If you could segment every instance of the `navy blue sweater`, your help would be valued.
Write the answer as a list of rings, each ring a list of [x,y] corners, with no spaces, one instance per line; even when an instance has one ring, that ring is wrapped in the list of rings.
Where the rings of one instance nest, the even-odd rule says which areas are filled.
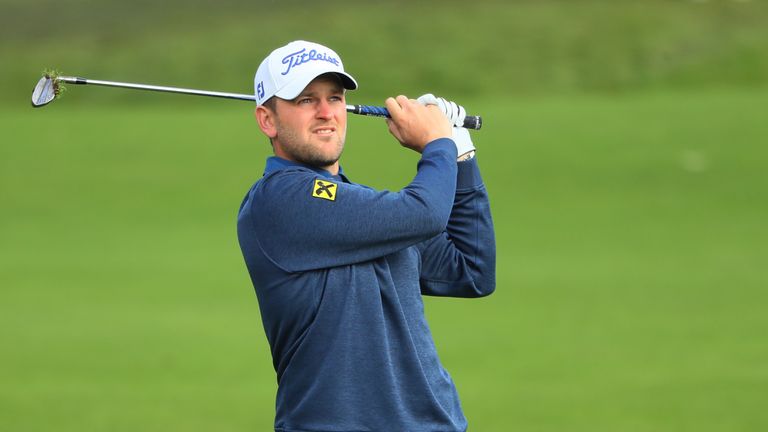
[[[247,192],[238,216],[238,239],[256,292],[278,379],[275,430],[283,432],[316,431],[464,431],[468,427],[452,379],[440,363],[424,313],[421,295],[478,297],[490,294],[495,288],[495,240],[487,194],[475,160],[457,163],[455,144],[449,139],[437,139],[425,147],[414,180],[399,192],[379,191],[350,182],[343,173],[337,175],[274,157],[268,159],[264,176]]]

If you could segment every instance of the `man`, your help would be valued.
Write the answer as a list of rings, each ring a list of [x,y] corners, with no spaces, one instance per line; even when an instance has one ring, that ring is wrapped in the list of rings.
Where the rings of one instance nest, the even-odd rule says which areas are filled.
[[[390,131],[402,145],[422,154],[413,181],[399,192],[378,191],[349,181],[338,164],[347,133],[345,91],[357,88],[356,80],[345,72],[339,55],[325,46],[297,40],[272,52],[260,65],[255,75],[256,107],[255,116],[262,132],[269,138],[275,155],[267,160],[264,176],[253,185],[242,203],[238,218],[238,238],[256,292],[278,379],[275,431],[466,431],[467,425],[453,381],[440,363],[424,313],[421,295],[478,297],[490,294],[495,288],[495,241],[487,195],[474,157],[474,147],[465,129],[452,127],[463,122],[464,108],[427,94],[418,101],[401,96],[385,100],[392,117],[387,123]]]

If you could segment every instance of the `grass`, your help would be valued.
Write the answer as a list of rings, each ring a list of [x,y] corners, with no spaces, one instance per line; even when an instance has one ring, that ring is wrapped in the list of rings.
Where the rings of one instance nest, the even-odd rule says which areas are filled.
[[[614,96],[577,96],[467,100],[464,105],[485,116],[486,128],[474,134],[496,221],[499,258],[498,291],[483,300],[426,299],[427,312],[441,357],[456,381],[472,430],[601,431],[724,431],[765,429],[768,419],[759,401],[768,388],[765,304],[768,205],[764,201],[767,130],[761,117],[767,91],[720,90],[637,93]],[[242,195],[260,174],[269,148],[256,129],[248,106],[215,100],[187,106],[83,108],[76,94],[43,110],[3,110],[5,145],[0,147],[0,237],[0,347],[0,419],[7,430],[220,431],[269,430],[274,412],[275,378],[256,303],[237,245],[234,217]],[[380,120],[352,116],[343,166],[353,180],[395,190],[408,182],[417,157],[393,144]]]

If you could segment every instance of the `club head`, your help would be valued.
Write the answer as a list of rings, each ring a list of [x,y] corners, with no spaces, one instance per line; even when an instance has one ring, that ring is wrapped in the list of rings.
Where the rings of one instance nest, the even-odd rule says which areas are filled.
[[[54,100],[57,94],[57,85],[56,80],[46,75],[39,80],[33,91],[32,98],[31,97],[32,106],[36,108],[44,106]]]

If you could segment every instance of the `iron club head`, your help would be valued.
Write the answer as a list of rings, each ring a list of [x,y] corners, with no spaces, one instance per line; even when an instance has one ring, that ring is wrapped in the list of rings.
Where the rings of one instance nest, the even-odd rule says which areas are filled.
[[[33,91],[31,101],[33,107],[41,107],[53,101],[60,92],[60,86],[56,78],[46,73],[38,82]]]

